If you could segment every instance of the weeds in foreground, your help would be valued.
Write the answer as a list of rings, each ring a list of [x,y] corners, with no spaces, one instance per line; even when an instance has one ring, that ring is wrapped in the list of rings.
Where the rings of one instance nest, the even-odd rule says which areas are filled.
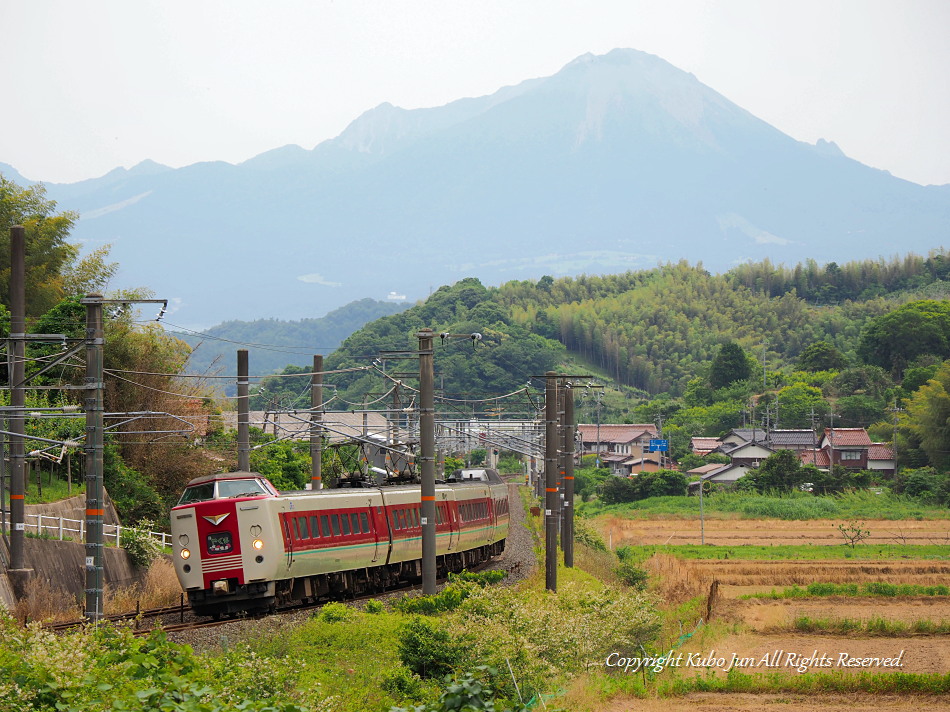
[[[35,577],[28,580],[25,586],[24,596],[17,600],[13,613],[15,619],[21,624],[32,622],[52,623],[73,621],[82,617],[82,608],[80,602],[66,591],[53,587],[46,579]]]
[[[153,560],[147,570],[142,583],[115,589],[107,586],[104,592],[104,613],[126,613],[137,610],[178,605],[182,599],[182,590],[174,570],[174,565],[166,557],[160,557]]]
[[[171,562],[167,558],[161,557],[154,560],[147,570],[141,583],[119,588],[105,586],[103,593],[103,614],[128,613],[143,609],[173,606],[181,602],[182,592]],[[46,623],[59,623],[76,621],[82,618],[84,601],[61,588],[54,588],[45,578],[33,577],[26,583],[24,596],[18,600],[13,612],[14,618],[22,624],[31,621]]]

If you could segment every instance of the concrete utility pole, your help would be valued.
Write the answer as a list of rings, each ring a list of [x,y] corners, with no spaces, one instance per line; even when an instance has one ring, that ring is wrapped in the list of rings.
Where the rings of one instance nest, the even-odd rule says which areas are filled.
[[[433,340],[434,333],[431,329],[425,328],[416,333],[419,341],[420,391],[420,431],[422,558],[423,595],[434,595],[436,591],[437,570],[436,563],[435,463],[434,376]]]
[[[571,382],[566,382],[564,390],[563,426],[563,461],[564,465],[562,477],[564,497],[564,503],[561,540],[565,566],[569,568],[573,567],[574,549],[574,521],[573,517],[574,483],[575,430],[574,415],[574,394]]]
[[[237,403],[238,417],[237,421],[238,429],[238,471],[250,471],[249,457],[250,453],[249,432],[249,383],[248,350],[240,348],[237,352]]]
[[[546,383],[545,390],[545,558],[546,588],[551,591],[557,591],[557,549],[558,527],[557,511],[558,501],[557,473],[558,457],[557,419],[557,374],[549,370],[545,376]]]
[[[10,505],[11,509],[10,568],[14,571],[23,571],[23,577],[27,575],[24,565],[25,509],[25,450],[24,445],[25,423],[24,359],[25,355],[25,230],[23,226],[14,226],[10,228],[11,248],[10,306],[11,317],[8,353],[8,373],[11,387],[9,424],[10,438]]]
[[[104,341],[103,318],[103,297],[99,294],[90,294],[80,301],[86,306],[86,352],[85,403],[86,425],[85,455],[86,503],[86,558],[85,617],[95,623],[101,618],[103,610],[103,528],[104,506],[103,467],[103,396],[104,388],[103,361]]]
[[[322,430],[317,426],[322,420],[322,409],[323,355],[313,355],[313,372],[311,380],[311,408],[310,449],[312,464],[311,490],[319,490],[323,488],[322,477]]]

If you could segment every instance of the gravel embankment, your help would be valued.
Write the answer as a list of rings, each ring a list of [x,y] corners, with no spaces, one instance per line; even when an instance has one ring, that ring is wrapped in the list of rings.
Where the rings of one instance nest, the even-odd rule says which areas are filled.
[[[237,619],[218,626],[170,633],[169,638],[176,642],[190,645],[197,650],[205,650],[229,646],[247,637],[278,636],[284,631],[304,621],[318,609],[309,609],[261,618]],[[504,553],[486,566],[485,570],[501,569],[509,573],[500,585],[512,585],[529,577],[537,565],[534,549],[533,535],[525,525],[525,514],[519,494],[520,485],[508,482],[511,520],[509,533]],[[406,589],[373,596],[376,600],[384,601],[407,594]],[[191,614],[186,614],[187,621]]]

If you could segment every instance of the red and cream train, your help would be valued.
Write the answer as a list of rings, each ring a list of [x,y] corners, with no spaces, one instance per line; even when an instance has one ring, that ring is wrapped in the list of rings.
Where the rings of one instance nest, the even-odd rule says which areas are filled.
[[[246,611],[267,610],[290,603],[361,594],[416,582],[421,579],[421,501],[419,485],[333,489],[279,493],[264,476],[249,472],[230,472],[191,480],[170,515],[176,573],[195,613],[217,617]],[[508,487],[493,469],[458,470],[445,482],[436,485],[436,543],[438,576],[476,565],[503,551],[509,527]]]

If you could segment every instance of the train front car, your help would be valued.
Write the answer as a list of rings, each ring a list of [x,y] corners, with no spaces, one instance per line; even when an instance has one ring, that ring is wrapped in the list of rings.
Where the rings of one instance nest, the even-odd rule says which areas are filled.
[[[273,608],[275,601],[275,575],[283,554],[282,538],[269,505],[279,493],[262,475],[250,472],[234,472],[198,478],[190,481],[170,516],[173,545],[173,558],[177,575],[195,613],[214,616]]]

